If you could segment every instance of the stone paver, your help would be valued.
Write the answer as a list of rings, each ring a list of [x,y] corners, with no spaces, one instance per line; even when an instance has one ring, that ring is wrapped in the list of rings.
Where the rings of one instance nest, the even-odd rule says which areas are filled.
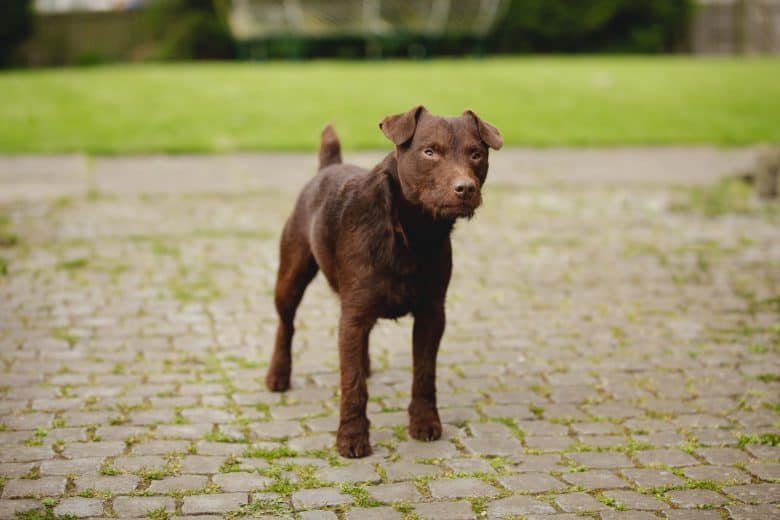
[[[725,493],[743,502],[751,504],[772,503],[780,502],[780,483],[776,484],[770,483],[763,483],[761,484],[754,484],[735,486],[729,486],[722,488]]]
[[[378,501],[387,503],[400,502],[414,502],[419,501],[422,497],[414,484],[410,482],[402,482],[400,483],[384,484],[375,486],[371,486],[367,488],[368,495],[373,499]]]
[[[618,504],[630,510],[662,510],[668,507],[666,503],[651,496],[638,493],[633,491],[617,490],[603,492],[604,496],[614,500]]]
[[[729,513],[729,518],[732,520],[775,520],[780,518],[780,508],[774,505],[766,504],[760,505],[730,505],[726,506],[726,509]]]
[[[654,520],[658,518],[655,514],[643,511],[604,511],[599,514],[599,518],[602,520]]]
[[[183,473],[206,474],[213,474],[219,472],[220,468],[225,461],[227,457],[198,455],[188,455],[183,458],[181,464],[181,470]]]
[[[470,503],[465,501],[454,501],[456,502],[425,503],[414,506],[414,511],[418,517],[424,520],[472,520],[476,519],[476,515],[474,514]]]
[[[563,474],[561,478],[570,484],[583,487],[585,489],[599,489],[624,488],[629,486],[628,482],[622,479],[614,473],[604,470],[589,470],[587,471]]]
[[[610,509],[608,507],[588,494],[580,492],[575,492],[556,496],[555,501],[563,511],[576,513],[602,511]]]
[[[497,489],[491,485],[477,478],[456,478],[450,479],[432,480],[429,484],[429,488],[432,496],[436,498],[457,498],[473,496],[493,496],[499,493]]]
[[[338,303],[320,275],[309,288],[297,317],[292,390],[284,395],[267,392],[262,381],[277,327],[273,295],[280,232],[299,188],[312,176],[315,154],[148,157],[0,157],[0,258],[5,271],[0,280],[0,519],[49,504],[56,516],[142,518],[156,509],[203,520],[236,514],[310,518],[399,518],[398,506],[423,518],[476,518],[469,499],[486,508],[484,517],[643,519],[773,518],[780,500],[780,447],[776,446],[779,358],[777,292],[780,282],[780,214],[775,207],[710,189],[718,176],[748,166],[755,154],[751,149],[661,148],[598,150],[505,150],[493,155],[483,206],[472,221],[459,223],[453,235],[454,269],[447,302],[448,320],[437,369],[444,438],[430,443],[409,439],[407,408],[411,383],[410,318],[380,323],[373,332],[369,414],[374,453],[368,460],[346,461],[334,455],[333,444],[338,422]],[[364,152],[353,157],[368,166],[380,155]],[[11,233],[19,237],[18,246],[2,240]],[[364,508],[366,498],[382,506]]]
[[[592,469],[610,469],[628,467],[633,465],[629,459],[622,453],[612,452],[586,452],[582,453],[572,453],[567,456],[577,463]]]
[[[217,485],[225,492],[246,492],[254,490],[262,489],[269,484],[273,482],[273,479],[253,473],[241,472],[235,472],[231,473],[223,473],[214,476],[212,480]]]
[[[167,463],[167,458],[155,455],[139,455],[137,456],[124,456],[116,457],[112,463],[113,467],[119,470],[130,472],[155,471],[162,471]]]
[[[646,469],[625,469],[621,471],[629,480],[635,483],[638,487],[645,488],[668,487],[680,486],[685,484],[685,480],[668,470]]]
[[[327,506],[332,506],[352,503],[352,498],[348,495],[334,488],[316,488],[314,489],[306,489],[295,491],[292,495],[292,502],[296,509],[303,509]]]
[[[40,497],[58,495],[64,492],[66,483],[66,479],[61,477],[42,477],[38,479],[14,479],[6,483],[3,489],[2,498],[9,498]]]
[[[740,463],[745,463],[749,462],[751,458],[749,454],[741,450],[734,448],[700,448],[697,452],[700,456],[704,458],[708,463],[713,464],[728,465]]]
[[[495,471],[488,461],[484,459],[471,457],[473,458],[467,458],[449,459],[444,462],[447,468],[452,471],[460,473],[495,473]]]
[[[182,507],[182,513],[187,514],[218,513],[226,513],[237,509],[248,502],[248,495],[245,493],[222,493],[218,494],[204,495],[184,496]]]
[[[670,520],[723,520],[720,512],[716,510],[706,509],[696,510],[698,509],[679,509],[677,510],[667,510],[663,512],[663,515]]]
[[[517,439],[511,438],[473,438],[469,439],[464,439],[463,443],[467,450],[471,453],[483,455],[508,455],[516,453],[522,449],[522,445]]]
[[[153,480],[147,489],[151,493],[161,493],[192,490],[199,490],[206,487],[208,483],[208,477],[200,475],[183,475],[181,476],[176,476],[159,480]],[[215,478],[219,476],[218,474]]]
[[[58,503],[53,511],[55,515],[72,515],[76,517],[93,517],[102,516],[103,512],[103,500],[99,499],[73,497],[75,498],[67,498]]]
[[[716,482],[738,484],[750,483],[751,479],[750,475],[737,468],[728,466],[717,466],[703,465],[684,468],[683,473],[688,479],[704,481],[705,480]]]
[[[491,502],[487,511],[488,515],[492,518],[508,516],[516,516],[532,514],[548,514],[555,513],[555,509],[548,503],[534,498],[522,496],[511,496],[506,498],[501,499]]]
[[[24,499],[8,500],[0,499],[0,518],[15,518],[18,513],[40,509],[40,501],[36,500]]]
[[[780,479],[780,463],[768,463],[766,464],[754,464],[746,465],[745,469],[757,477],[763,480],[776,480]]]
[[[104,491],[116,494],[129,493],[135,490],[141,479],[134,475],[118,475],[114,476],[94,475],[79,476],[75,480],[75,487],[77,492],[81,492],[89,490]]]
[[[499,483],[506,488],[513,492],[537,494],[552,491],[559,491],[568,487],[566,484],[551,476],[543,473],[525,473],[523,474],[506,476],[498,478]]]
[[[443,472],[442,469],[435,465],[429,464],[414,463],[401,461],[401,462],[389,463],[384,466],[387,477],[390,481],[407,480],[420,476],[429,476],[438,474]]]
[[[716,505],[721,505],[727,502],[726,498],[719,494],[713,491],[704,489],[693,489],[689,490],[668,491],[667,495],[673,504],[683,508],[693,508]]]
[[[125,449],[125,443],[120,441],[103,441],[99,442],[82,442],[70,444],[65,447],[62,454],[67,458],[75,459],[79,458],[101,456],[111,456],[120,455]]]
[[[157,510],[163,510],[169,512],[175,512],[175,501],[172,497],[119,496],[114,499],[113,504],[113,511],[121,518],[128,518],[145,517],[149,512]]]
[[[403,457],[414,459],[422,458],[423,459],[449,457],[456,456],[458,452],[457,448],[452,444],[443,440],[431,442],[412,441],[400,443],[397,448],[397,453]]]
[[[570,513],[564,513],[560,514],[548,515],[549,514],[540,515],[536,514],[528,515],[524,518],[527,520],[581,520],[583,517],[579,515]]]
[[[371,465],[357,464],[343,467],[334,467],[322,468],[315,473],[315,477],[319,478],[320,480],[334,482],[353,482],[357,481],[374,482],[378,482],[380,477]]]
[[[40,474],[45,476],[54,475],[80,475],[97,473],[103,462],[103,458],[85,458],[71,460],[59,459],[43,461],[40,466]]]
[[[402,516],[401,513],[390,507],[382,507],[364,508],[356,507],[347,512],[345,519],[348,520],[360,520],[368,518],[380,520],[401,520]]]
[[[659,466],[678,467],[695,465],[699,462],[690,455],[680,450],[672,449],[659,449],[657,450],[644,450],[636,453],[636,457],[641,464],[648,466]]]
[[[338,518],[335,512],[331,511],[323,510],[314,510],[310,511],[304,511],[299,514],[301,520],[337,520]]]

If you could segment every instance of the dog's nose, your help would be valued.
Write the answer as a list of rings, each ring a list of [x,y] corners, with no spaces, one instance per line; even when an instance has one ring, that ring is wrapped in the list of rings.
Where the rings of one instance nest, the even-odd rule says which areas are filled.
[[[468,198],[472,196],[476,190],[476,186],[473,180],[467,179],[461,179],[454,182],[453,188],[456,194],[461,198]]]

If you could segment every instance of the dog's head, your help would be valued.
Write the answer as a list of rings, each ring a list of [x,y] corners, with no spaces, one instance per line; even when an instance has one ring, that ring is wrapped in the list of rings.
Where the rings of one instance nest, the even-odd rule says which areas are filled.
[[[486,179],[488,168],[488,148],[500,149],[504,143],[497,128],[481,119],[471,109],[456,117],[442,117],[431,114],[421,105],[401,114],[387,116],[379,125],[386,137],[396,145],[395,152],[400,186],[404,197],[413,204],[420,206],[437,218],[453,220],[460,217],[471,217],[481,202],[481,189]]]

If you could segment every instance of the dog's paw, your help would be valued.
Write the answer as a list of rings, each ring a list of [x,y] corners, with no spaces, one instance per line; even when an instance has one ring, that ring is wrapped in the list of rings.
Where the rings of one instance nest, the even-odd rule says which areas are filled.
[[[441,423],[438,418],[431,417],[426,419],[416,418],[410,418],[409,433],[412,438],[422,441],[432,441],[440,439],[442,432],[442,428]]]
[[[438,440],[442,434],[442,428],[441,423],[436,406],[429,402],[418,400],[411,403],[409,409],[409,433],[412,438],[423,441],[429,441]]]
[[[359,433],[344,434],[339,433],[337,437],[337,449],[340,455],[346,458],[360,458],[368,456],[373,452],[370,444],[368,431]]]
[[[269,370],[266,376],[266,385],[269,390],[273,392],[284,392],[290,388],[290,373],[283,373],[276,371]]]

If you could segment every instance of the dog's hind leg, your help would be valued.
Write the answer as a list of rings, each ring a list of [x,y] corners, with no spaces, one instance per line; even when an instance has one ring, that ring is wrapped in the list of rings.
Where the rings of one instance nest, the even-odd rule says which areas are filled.
[[[288,223],[284,230],[280,246],[280,260],[275,291],[275,304],[279,318],[274,350],[266,378],[266,385],[270,391],[284,391],[289,389],[292,364],[291,348],[294,331],[294,320],[296,312],[306,288],[319,270],[307,241],[294,233],[295,226]]]

